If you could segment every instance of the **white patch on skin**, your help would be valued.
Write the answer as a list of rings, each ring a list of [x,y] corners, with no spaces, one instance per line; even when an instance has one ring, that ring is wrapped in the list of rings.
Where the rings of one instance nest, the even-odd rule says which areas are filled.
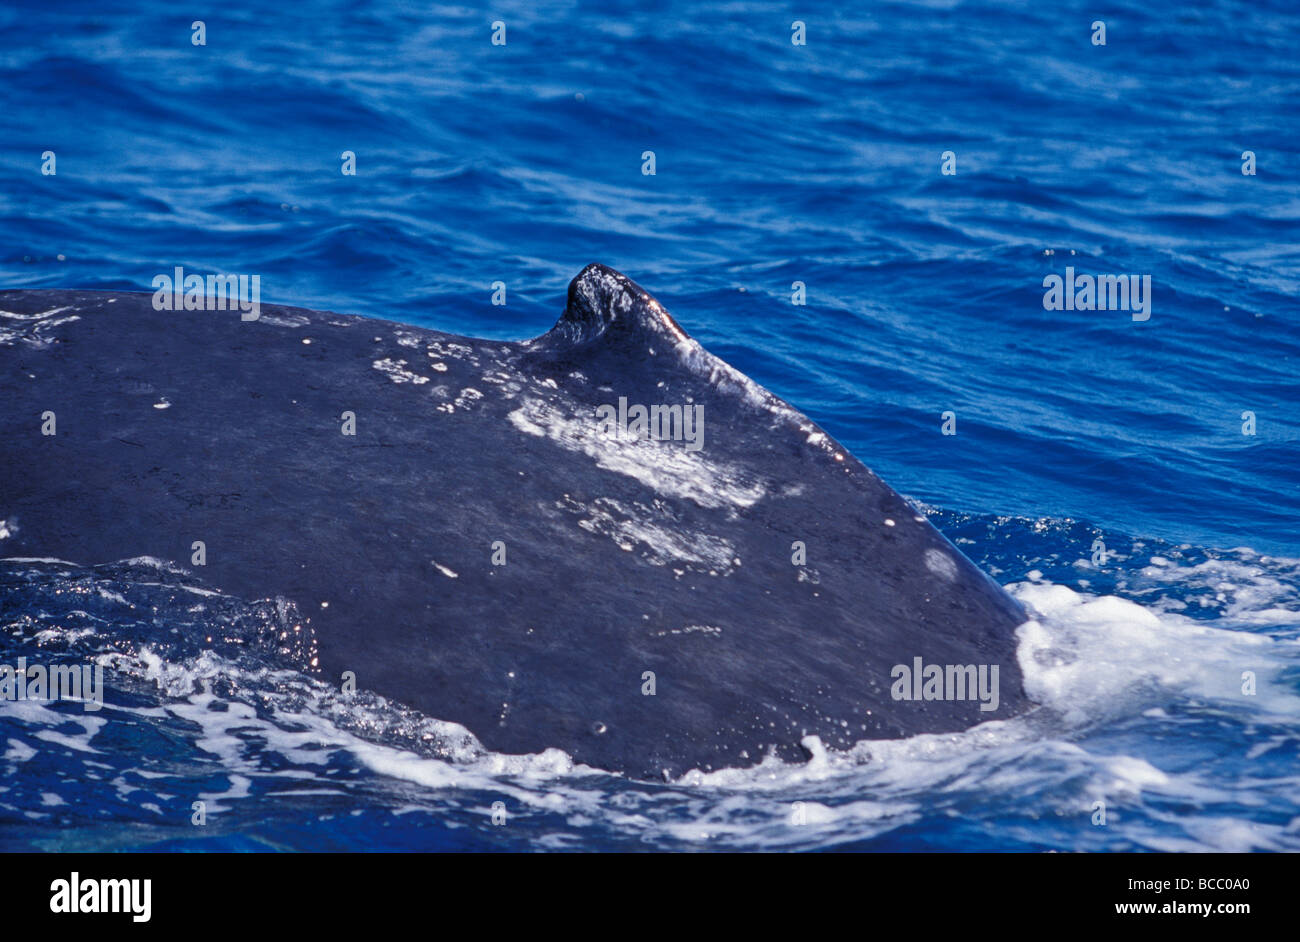
[[[656,492],[692,500],[703,507],[714,508],[728,506],[749,507],[768,494],[766,484],[741,469],[705,459],[702,452],[688,452],[681,442],[613,439],[604,436],[595,417],[570,417],[541,399],[526,399],[520,408],[508,414],[508,418],[521,432],[549,439],[568,450],[585,454],[594,459],[598,467],[632,477]]]
[[[20,322],[11,329],[6,326],[0,326],[0,344],[9,345],[19,340],[37,348],[47,348],[54,338],[47,335],[50,330],[59,326],[80,320],[80,315],[58,316],[61,312],[76,309],[72,306],[64,306],[29,315],[0,310],[0,317]]]
[[[472,353],[472,349],[464,345],[450,342],[432,341],[427,346],[427,351],[443,357],[455,359],[465,357]]]
[[[4,317],[19,320],[41,320],[52,316],[67,310],[72,309],[72,306],[63,306],[65,307],[54,308],[34,314],[24,314],[0,310],[0,317]]]
[[[698,633],[718,637],[722,635],[723,629],[720,627],[708,625],[689,625],[682,628],[655,632],[655,636],[662,637],[673,635],[693,634]]]
[[[394,360],[386,358],[381,360],[377,360],[372,363],[373,367],[388,376],[390,380],[397,384],[410,383],[417,385],[429,382],[428,377],[421,376],[405,368],[407,364],[407,360]]]
[[[453,579],[458,578],[458,574],[450,569],[442,565],[435,560],[431,560],[432,565],[437,569],[445,576]]]
[[[624,551],[630,551],[642,546],[642,558],[653,565],[662,566],[674,561],[722,570],[722,575],[729,575],[732,567],[740,564],[732,544],[725,539],[710,534],[686,532],[674,527],[672,519],[640,503],[634,503],[630,506],[611,498],[598,498],[589,507],[567,497],[556,506],[584,517],[578,521],[578,526],[592,533],[607,536]]]
[[[950,555],[934,548],[930,548],[925,551],[924,558],[926,567],[932,574],[945,581],[950,582],[955,581],[957,574],[957,565]]]
[[[124,565],[144,566],[168,573],[180,575],[188,575],[188,572],[169,561],[150,556],[139,556],[122,561]]]
[[[542,437],[546,437],[546,430],[541,426],[529,419],[522,408],[508,414],[508,419],[520,430],[532,435]]]
[[[6,539],[12,536],[18,532],[18,528],[15,521],[0,519],[0,540]]]
[[[292,328],[300,328],[309,325],[311,322],[309,318],[301,315],[285,314],[281,315],[274,315],[263,312],[257,319],[262,323],[283,327]]]
[[[470,404],[482,398],[482,393],[475,389],[471,388],[467,388],[462,390],[454,402],[457,407],[464,409],[468,408]]]

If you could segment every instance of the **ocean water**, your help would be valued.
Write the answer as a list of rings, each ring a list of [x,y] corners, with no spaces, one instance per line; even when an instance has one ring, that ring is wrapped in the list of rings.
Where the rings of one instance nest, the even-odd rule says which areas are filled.
[[[520,757],[487,753],[461,728],[367,694],[346,698],[314,679],[276,668],[259,641],[293,615],[280,604],[201,595],[198,580],[169,561],[143,559],[90,565],[0,561],[0,661],[102,662],[111,683],[99,712],[68,703],[0,702],[0,849],[391,850],[448,849],[1300,850],[1300,184],[1300,9],[1290,3],[1118,4],[874,3],[832,12],[769,4],[497,3],[489,9],[385,2],[265,10],[237,1],[197,14],[159,3],[4,4],[0,17],[0,286],[141,289],[172,268],[259,274],[263,301],[380,316],[470,335],[520,340],[552,326],[569,279],[591,260],[613,265],[643,284],[709,349],[807,413],[910,499],[1036,615],[1021,631],[1019,656],[1038,712],[953,735],[864,743],[844,754],[807,743],[812,759],[646,784],[576,766],[560,751]],[[1118,310],[1045,310],[1044,277],[1076,272],[1150,275],[1149,319]],[[191,824],[194,800],[207,803],[206,825]],[[793,20],[805,22],[806,45],[791,43]],[[507,304],[492,304],[493,282],[507,285]],[[201,15],[207,45],[191,43]]]

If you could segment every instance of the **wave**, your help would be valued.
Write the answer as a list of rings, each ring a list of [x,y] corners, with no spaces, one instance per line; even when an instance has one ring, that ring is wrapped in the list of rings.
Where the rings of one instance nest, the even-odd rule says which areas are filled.
[[[805,739],[808,762],[787,763],[770,756],[754,768],[689,773],[672,782],[647,784],[577,765],[559,749],[520,757],[487,751],[468,730],[362,691],[345,693],[312,672],[313,649],[292,605],[282,600],[242,601],[211,591],[174,565],[146,558],[87,568],[60,561],[0,560],[0,660],[101,663],[109,680],[103,711],[87,712],[74,703],[0,702],[0,809],[5,847],[95,848],[109,829],[116,848],[241,847],[264,832],[285,841],[285,818],[299,822],[301,848],[390,849],[420,844],[557,849],[599,843],[626,849],[972,848],[1174,850],[1300,850],[1300,778],[1293,759],[1300,747],[1300,562],[1239,550],[1210,559],[1159,547],[1123,562],[1122,595],[1087,593],[1045,579],[1037,568],[1007,587],[1036,617],[1020,629],[1019,659],[1037,708],[1023,717],[983,724],[963,733],[863,742],[842,753]],[[965,522],[1005,534],[1074,526],[1071,522],[982,518]],[[327,822],[355,813],[368,820],[318,842]],[[208,825],[191,825],[194,801],[204,801]],[[1092,824],[1100,801],[1107,810],[1106,826]],[[1243,694],[1244,671],[1253,675],[1254,693]]]

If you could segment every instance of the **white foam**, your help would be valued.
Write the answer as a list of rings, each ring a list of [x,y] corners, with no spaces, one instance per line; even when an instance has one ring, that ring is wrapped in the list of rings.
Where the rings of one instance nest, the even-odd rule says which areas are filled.
[[[1300,699],[1280,681],[1279,645],[1296,653],[1296,644],[1248,632],[1215,628],[1174,613],[1161,614],[1115,596],[1089,597],[1065,587],[1044,583],[1023,583],[1009,586],[1011,593],[1041,616],[1021,627],[1019,657],[1025,676],[1026,691],[1032,699],[1055,709],[1075,724],[1131,710],[1154,691],[1207,698],[1286,716],[1300,715]],[[1258,690],[1247,703],[1242,692],[1244,670],[1257,674]]]
[[[3,755],[4,761],[17,762],[24,762],[38,754],[36,749],[21,741],[12,738],[7,741],[9,747]]]
[[[1253,622],[1261,611],[1285,625],[1300,625],[1300,615],[1288,608],[1295,589],[1287,562],[1243,556],[1240,569],[1171,562],[1157,582],[1171,592],[1144,604],[1041,582],[1008,587],[1036,615],[1020,632],[1019,660],[1030,692],[1043,706],[1024,716],[982,724],[964,732],[864,742],[845,752],[829,751],[813,736],[802,740],[811,760],[789,764],[770,757],[753,767],[688,773],[670,784],[644,785],[582,767],[558,749],[520,756],[489,752],[463,726],[413,714],[376,696],[350,697],[293,671],[248,673],[210,652],[175,664],[142,649],[138,657],[111,654],[116,668],[150,679],[164,698],[160,707],[105,706],[106,716],[183,720],[199,729],[195,741],[221,768],[227,782],[204,795],[213,814],[262,797],[285,777],[302,783],[301,793],[351,785],[313,773],[348,761],[402,784],[393,791],[403,807],[463,821],[466,814],[490,816],[489,803],[500,796],[513,819],[529,815],[533,846],[569,849],[607,831],[631,846],[755,849],[815,848],[868,841],[944,815],[988,836],[991,845],[1008,840],[1050,841],[1059,829],[1014,824],[1023,807],[1069,831],[1063,849],[1083,838],[1151,850],[1298,850],[1300,840],[1285,814],[1300,803],[1300,773],[1289,773],[1284,761],[1300,735],[1300,701],[1287,674],[1300,660],[1300,644],[1290,630],[1262,631]],[[34,728],[9,744],[4,760],[23,763],[45,748],[106,750],[96,728],[38,703],[0,703],[0,711]],[[1221,593],[1234,618],[1207,622],[1166,610],[1169,602],[1188,591]],[[1199,738],[1169,749],[1193,720],[1224,729],[1226,748]],[[1088,819],[1099,800],[1110,810],[1109,829],[1093,829]],[[1189,762],[1186,748],[1221,749],[1214,763]],[[1230,808],[1281,809],[1276,825]],[[1243,696],[1240,674],[1247,667],[1257,675],[1257,693]],[[1223,758],[1250,763],[1250,770],[1225,776]],[[1139,735],[1116,735],[1117,723],[1142,725]],[[600,504],[613,519],[637,508]],[[694,624],[668,630],[709,634],[709,624]],[[227,684],[240,692],[233,698],[207,692]],[[367,796],[383,782],[366,781]]]
[[[1235,622],[1259,626],[1300,624],[1300,560],[1259,555],[1248,549],[1238,549],[1230,556],[1206,560],[1192,565],[1175,566],[1161,556],[1151,556],[1151,565],[1141,570],[1140,577],[1163,586],[1193,587],[1212,590],[1214,594],[1201,602],[1202,606],[1215,608]]]

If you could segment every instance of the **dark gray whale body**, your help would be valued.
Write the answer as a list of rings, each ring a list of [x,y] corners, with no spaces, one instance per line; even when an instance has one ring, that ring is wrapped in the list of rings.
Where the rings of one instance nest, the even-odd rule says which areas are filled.
[[[466,727],[492,750],[515,753],[559,747],[581,763],[644,778],[752,764],[769,752],[800,759],[805,735],[841,749],[861,740],[960,730],[1027,709],[1015,647],[1022,610],[898,495],[803,415],[702,349],[638,286],[611,269],[592,264],[571,282],[566,310],[550,333],[520,344],[469,339],[398,323],[267,305],[253,322],[231,311],[156,311],[148,294],[71,291],[0,291],[0,557],[51,557],[92,564],[146,555],[175,561],[224,594],[294,601],[317,638],[320,674],[332,683],[351,670],[358,685]],[[702,418],[702,443],[611,434],[597,410],[674,405]],[[895,665],[916,666],[997,666],[997,709],[967,692],[896,681]],[[206,566],[191,566],[195,540],[205,544]]]

